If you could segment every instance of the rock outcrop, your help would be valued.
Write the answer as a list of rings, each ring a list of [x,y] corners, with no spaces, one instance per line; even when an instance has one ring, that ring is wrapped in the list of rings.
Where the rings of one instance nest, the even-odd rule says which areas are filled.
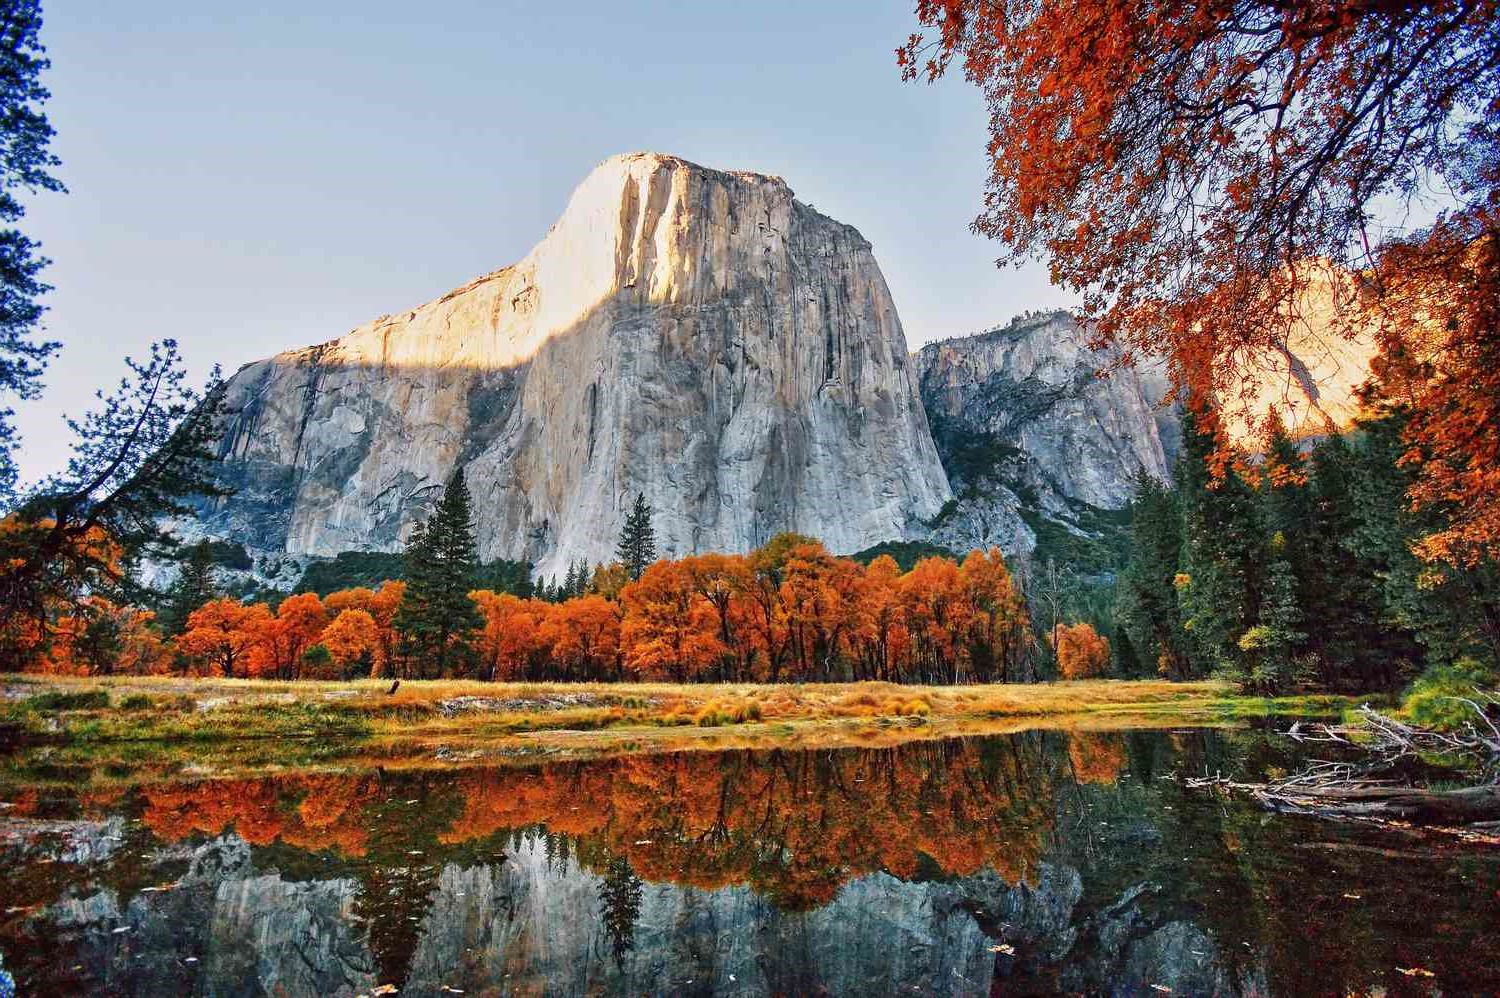
[[[951,494],[924,415],[897,311],[867,241],[855,230],[802,205],[780,178],[711,170],[665,155],[634,154],[606,160],[577,189],[561,219],[526,258],[410,311],[377,319],[332,342],[250,364],[231,378],[222,453],[236,495],[203,511],[206,529],[264,551],[323,556],[351,549],[393,550],[427,513],[453,469],[462,468],[474,497],[481,556],[531,559],[545,575],[576,559],[607,561],[630,501],[640,491],[654,507],[660,554],[746,550],[787,529],[818,536],[834,551],[852,551],[899,536],[940,509]]]
[[[1151,395],[1151,381],[1133,368],[1115,369],[1114,353],[1090,350],[1085,335],[1067,311],[1025,316],[980,334],[930,343],[917,354],[921,393],[940,454],[957,498],[929,523],[929,539],[958,551],[997,544],[1009,554],[1034,548],[1042,520],[1083,538],[1099,530],[1093,510],[1118,510],[1131,500],[1134,480],[1142,471],[1164,481],[1171,471],[1161,432],[1173,422]]]
[[[918,355],[922,396],[951,472],[973,473],[963,460],[983,442],[997,461],[1012,457],[1024,483],[1060,496],[1110,510],[1122,507],[1131,499],[1133,479],[1142,471],[1164,480],[1169,470],[1157,427],[1156,408],[1134,368],[1111,370],[1113,354],[1090,351],[1084,334],[1067,311],[1021,318],[979,334],[927,344]]]

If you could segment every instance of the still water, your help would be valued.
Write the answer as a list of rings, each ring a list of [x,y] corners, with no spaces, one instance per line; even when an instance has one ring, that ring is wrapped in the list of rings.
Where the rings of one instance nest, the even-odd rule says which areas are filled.
[[[1500,852],[1398,831],[1277,816],[1174,778],[1210,771],[1254,779],[1295,766],[1288,739],[1259,731],[1184,730],[1070,735],[1046,732],[912,744],[897,749],[689,753],[545,764],[392,766],[226,779],[40,766],[0,768],[0,953],[20,995],[298,995],[699,994],[1187,994],[1194,995],[1493,994],[1500,990]]]

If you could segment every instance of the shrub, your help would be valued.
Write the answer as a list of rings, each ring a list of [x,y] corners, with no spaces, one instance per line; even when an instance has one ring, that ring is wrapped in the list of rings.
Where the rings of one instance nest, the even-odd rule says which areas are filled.
[[[109,707],[110,703],[108,693],[102,689],[76,692],[66,692],[52,691],[32,696],[25,701],[26,706],[35,710],[49,711],[101,709]]]
[[[121,709],[129,711],[143,710],[151,708],[152,704],[150,697],[143,694],[131,694],[123,699],[120,704]]]
[[[1435,666],[1428,669],[1411,685],[1403,701],[1402,712],[1415,725],[1438,731],[1450,731],[1464,727],[1476,721],[1473,708],[1459,699],[1475,700],[1475,689],[1494,689],[1497,685],[1497,677],[1494,671],[1472,658],[1462,658],[1449,665]]]

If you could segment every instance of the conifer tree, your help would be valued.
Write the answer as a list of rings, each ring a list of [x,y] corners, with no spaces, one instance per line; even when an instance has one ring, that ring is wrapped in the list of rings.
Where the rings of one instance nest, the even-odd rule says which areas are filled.
[[[1186,679],[1190,674],[1190,661],[1184,643],[1181,614],[1175,582],[1181,556],[1182,534],[1181,508],[1176,493],[1143,471],[1137,479],[1132,511],[1132,543],[1130,560],[1119,580],[1117,606],[1118,649],[1123,660],[1127,654],[1138,661],[1137,668],[1172,679]]]
[[[611,860],[599,885],[602,921],[610,941],[611,950],[618,966],[622,964],[625,954],[634,948],[634,933],[642,902],[642,883],[626,858],[618,857]]]
[[[211,547],[209,541],[203,540],[188,548],[187,556],[183,561],[176,579],[169,589],[158,620],[166,636],[177,636],[185,630],[187,618],[195,610],[219,596],[212,563]]]
[[[1286,540],[1279,532],[1273,536],[1269,546],[1270,560],[1266,568],[1258,622],[1243,633],[1237,641],[1238,647],[1246,655],[1245,670],[1242,681],[1245,686],[1264,696],[1285,693],[1301,677],[1295,662],[1296,649],[1307,635],[1300,629],[1303,619],[1298,605],[1295,577],[1286,556]]]
[[[472,520],[470,495],[461,470],[455,470],[435,511],[426,523],[415,530],[407,550],[408,584],[392,625],[401,637],[401,650],[411,672],[419,678],[451,676],[471,659],[470,637],[484,623],[478,609],[468,594],[476,587],[478,567],[477,546]]]
[[[1321,685],[1358,692],[1393,686],[1400,679],[1392,664],[1418,660],[1421,652],[1409,630],[1382,616],[1379,564],[1359,541],[1360,513],[1355,491],[1359,457],[1342,435],[1334,435],[1319,443],[1310,454],[1310,522],[1303,533],[1288,543],[1297,545],[1300,601],[1308,627],[1307,647],[1316,657]]]
[[[49,148],[54,131],[41,107],[51,95],[41,81],[41,73],[51,66],[40,41],[42,16],[40,0],[13,0],[0,9],[0,227],[0,352],[0,498],[7,496],[16,485],[17,475],[12,453],[15,442],[11,398],[35,399],[49,357],[58,349],[59,343],[34,339],[44,310],[38,299],[50,289],[39,277],[48,261],[39,254],[40,245],[14,227],[26,214],[17,191],[65,191],[63,184],[51,172],[60,162]]]
[[[1207,419],[1190,413],[1184,416],[1182,449],[1178,477],[1182,494],[1184,531],[1180,574],[1176,580],[1184,616],[1183,629],[1189,632],[1198,670],[1242,674],[1244,666],[1237,639],[1258,620],[1258,595],[1265,545],[1254,494],[1234,468],[1227,468],[1216,481],[1209,462],[1217,447],[1211,412]]]
[[[617,548],[616,559],[626,567],[632,580],[639,579],[643,571],[656,560],[656,550],[654,530],[652,524],[652,509],[646,501],[643,493],[638,493],[621,533]]]

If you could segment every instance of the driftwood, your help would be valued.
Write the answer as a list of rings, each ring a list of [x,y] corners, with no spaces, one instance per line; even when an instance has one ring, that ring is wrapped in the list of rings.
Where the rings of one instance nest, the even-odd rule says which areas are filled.
[[[1366,707],[1359,708],[1362,723],[1356,727],[1294,724],[1286,734],[1298,741],[1335,743],[1363,750],[1359,761],[1318,761],[1291,777],[1271,783],[1240,783],[1217,777],[1189,778],[1189,786],[1211,786],[1247,795],[1271,810],[1323,817],[1458,829],[1469,837],[1500,844],[1500,792],[1500,731],[1486,709],[1500,704],[1495,694],[1476,691],[1474,699],[1456,697],[1473,708],[1477,720],[1459,732],[1437,732],[1413,727]],[[1401,783],[1381,776],[1401,761],[1428,753],[1443,753],[1467,761],[1469,774],[1480,779],[1475,785],[1449,790],[1438,790]]]

